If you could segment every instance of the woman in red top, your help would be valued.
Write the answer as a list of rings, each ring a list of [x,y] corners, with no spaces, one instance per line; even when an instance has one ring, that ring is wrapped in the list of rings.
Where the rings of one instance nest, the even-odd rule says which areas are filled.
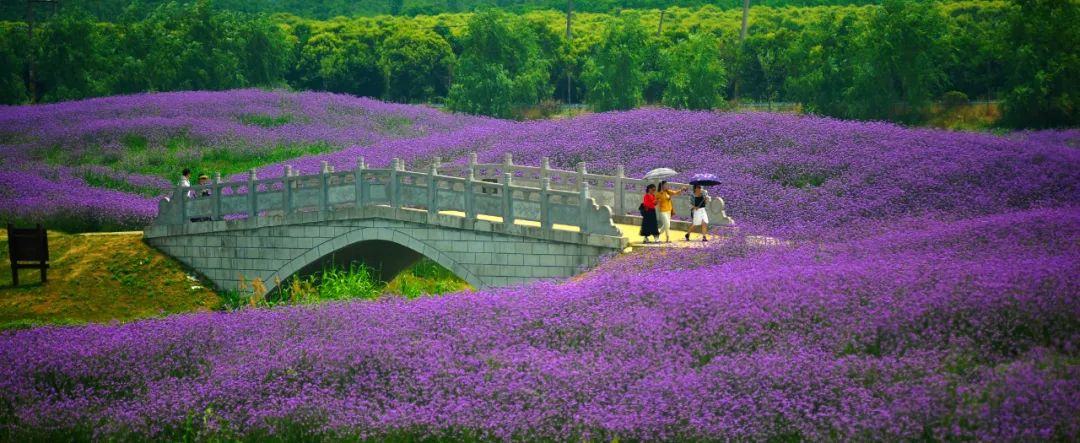
[[[657,242],[659,242],[659,233],[657,215],[656,209],[657,201],[655,193],[656,185],[650,184],[646,187],[646,192],[643,198],[643,204],[642,221],[640,233],[644,238],[644,243],[650,243],[648,236],[654,236]]]

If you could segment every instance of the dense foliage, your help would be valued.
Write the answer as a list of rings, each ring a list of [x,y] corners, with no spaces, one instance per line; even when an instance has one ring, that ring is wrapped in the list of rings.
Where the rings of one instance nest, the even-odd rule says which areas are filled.
[[[96,22],[88,16],[65,13],[39,24],[28,46],[25,24],[10,21],[0,27],[0,100],[6,103],[53,101],[129,92],[274,86],[348,93],[405,102],[443,102],[456,110],[487,115],[522,117],[520,109],[553,100],[589,103],[595,110],[626,109],[648,102],[695,109],[716,106],[726,99],[796,102],[809,112],[844,118],[922,122],[928,120],[932,103],[946,97],[1004,99],[1005,123],[1017,128],[1080,125],[1080,77],[1075,47],[1080,47],[1080,34],[1072,24],[1080,14],[1080,1],[1015,0],[930,2],[887,0],[872,6],[767,7],[755,2],[745,42],[739,43],[740,10],[705,6],[693,9],[625,10],[618,14],[575,12],[571,39],[567,39],[564,12],[542,9],[513,16],[495,12],[409,16],[342,17],[321,21],[285,14],[253,17],[205,2],[162,5],[143,16],[131,13],[111,22]],[[706,77],[709,84],[689,84]],[[31,64],[35,82],[28,82]]]
[[[344,0],[215,0],[213,5],[222,10],[253,13],[285,12],[309,18],[327,19],[340,16],[375,15],[412,15],[466,12],[495,8],[518,12],[553,9],[565,10],[567,0],[374,0],[366,1]],[[574,10],[589,12],[611,12],[624,9],[715,6],[725,9],[742,7],[742,0],[575,0]],[[139,15],[148,13],[158,6],[171,2],[185,4],[194,3],[201,0],[141,0],[137,2],[126,0],[64,0],[65,6],[87,12],[103,20],[109,20],[122,14]],[[848,5],[878,4],[881,0],[754,0],[755,4],[777,7],[789,6]],[[0,3],[0,19],[21,20],[25,18],[25,5],[16,1]]]
[[[64,185],[76,210],[81,198],[94,201],[102,218],[123,207],[117,195],[152,203],[148,197],[103,191],[75,178],[52,184],[68,154],[89,164],[112,158],[116,172],[147,167],[141,157],[169,151],[197,165],[204,146],[222,146],[242,156],[279,142],[323,140],[341,151],[287,160],[310,174],[323,159],[347,171],[361,154],[377,167],[398,156],[415,165],[436,155],[460,163],[471,149],[490,162],[511,151],[523,165],[548,155],[557,167],[587,160],[590,170],[606,171],[623,162],[632,176],[662,164],[684,172],[713,172],[725,180],[713,193],[724,198],[740,227],[709,248],[664,249],[614,258],[574,281],[412,300],[394,299],[177,316],[125,324],[37,328],[0,334],[0,441],[128,440],[417,440],[426,438],[528,440],[1078,440],[1080,434],[1080,201],[1080,131],[1047,131],[1000,136],[917,129],[806,116],[646,109],[525,123],[444,114],[429,109],[324,93],[248,91],[158,94],[1,109],[4,165],[0,192],[42,196]],[[259,169],[261,177],[282,173],[279,162]],[[38,128],[16,140],[12,128]],[[782,243],[755,236],[763,233],[779,236]]]

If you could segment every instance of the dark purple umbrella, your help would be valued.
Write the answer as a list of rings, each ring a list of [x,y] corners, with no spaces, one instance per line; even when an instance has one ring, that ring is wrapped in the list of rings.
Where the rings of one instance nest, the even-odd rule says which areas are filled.
[[[705,173],[697,173],[692,176],[689,182],[691,185],[712,186],[719,185],[720,181],[718,177],[713,174]]]

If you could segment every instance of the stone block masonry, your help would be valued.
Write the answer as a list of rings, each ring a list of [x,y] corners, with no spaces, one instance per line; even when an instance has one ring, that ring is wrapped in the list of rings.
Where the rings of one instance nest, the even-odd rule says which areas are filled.
[[[487,288],[569,277],[597,264],[601,256],[622,251],[628,245],[625,238],[483,222],[462,217],[440,217],[430,221],[423,212],[377,206],[333,211],[321,211],[239,220],[151,226],[145,233],[147,243],[186,264],[212,281],[219,289],[236,290],[242,280],[261,279],[271,291],[275,288],[275,281],[283,281],[295,275],[304,276],[330,265],[361,261],[375,269],[386,281],[422,257],[426,257],[446,268],[477,288]]]

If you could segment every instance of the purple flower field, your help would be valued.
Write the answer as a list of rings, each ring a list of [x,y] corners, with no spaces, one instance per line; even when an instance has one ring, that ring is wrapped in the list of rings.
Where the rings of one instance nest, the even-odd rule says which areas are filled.
[[[75,231],[125,229],[142,229],[156,213],[157,197],[178,181],[181,168],[211,174],[213,165],[259,164],[285,150],[299,155],[312,150],[331,151],[456,130],[486,120],[448,114],[423,107],[386,103],[370,99],[324,93],[296,94],[276,91],[244,90],[225,92],[179,92],[110,97],[38,106],[0,106],[0,219],[44,223],[50,227]],[[94,180],[107,183],[88,183],[87,175]]]
[[[684,440],[885,440],[1076,441],[1080,430],[1080,130],[1000,135],[937,131],[786,115],[691,112],[651,109],[539,122],[516,123],[439,114],[421,107],[412,120],[435,122],[422,132],[383,134],[366,141],[329,141],[341,150],[286,161],[311,174],[323,159],[346,171],[360,154],[377,167],[398,156],[417,163],[436,155],[458,162],[471,150],[490,162],[511,151],[519,164],[535,164],[544,155],[563,168],[584,160],[592,171],[609,171],[622,162],[631,175],[664,165],[685,173],[713,172],[725,182],[715,189],[740,225],[730,238],[702,249],[674,249],[612,258],[575,281],[426,298],[184,315],[124,324],[40,328],[0,333],[0,440],[310,440],[315,439]],[[151,217],[154,199],[80,185],[78,165],[52,165],[34,156],[34,140],[17,140],[4,122],[5,170],[13,157],[22,165],[2,176],[0,216],[37,207],[32,200],[11,203],[10,189],[45,192],[44,179],[73,190],[55,207],[86,217],[131,213]],[[209,96],[229,107],[228,95],[273,94],[286,101],[353,100],[375,109],[387,105],[339,96],[239,91]],[[116,112],[157,96],[103,98]],[[763,234],[792,241],[782,246],[763,246],[746,236]],[[197,92],[175,95],[213,109]],[[282,173],[279,162],[259,170],[265,177]],[[5,108],[0,115],[30,113],[25,108]]]

